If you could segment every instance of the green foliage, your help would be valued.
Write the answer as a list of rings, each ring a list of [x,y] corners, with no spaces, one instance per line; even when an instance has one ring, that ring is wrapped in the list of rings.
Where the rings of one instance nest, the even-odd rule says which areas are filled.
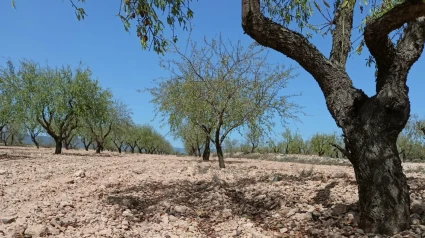
[[[335,135],[329,134],[319,133],[317,133],[312,136],[310,140],[311,146],[311,152],[320,156],[328,155],[328,156],[332,154],[334,147],[333,149],[332,143],[334,143],[336,139]]]
[[[198,126],[197,126],[192,123],[188,122],[184,122],[178,129],[174,134],[175,134],[175,138],[181,138],[183,141],[184,147],[187,154],[201,157],[201,151],[203,148],[205,144],[206,138],[205,132]]]
[[[182,53],[179,49],[175,48],[175,52],[180,56],[180,60],[171,60],[163,62],[163,66],[171,73],[171,77],[160,81],[156,87],[147,90],[154,96],[152,101],[156,106],[157,112],[167,120],[173,132],[177,131],[187,122],[194,124],[204,131],[207,135],[211,134],[219,156],[221,144],[230,132],[237,130],[255,121],[265,129],[271,129],[276,112],[281,119],[292,117],[291,110],[296,106],[288,101],[289,96],[280,96],[280,90],[285,87],[291,76],[291,70],[286,70],[280,64],[274,67],[266,61],[265,49],[256,44],[252,44],[246,50],[240,43],[234,44],[227,44],[220,38],[209,41],[205,39],[202,47],[198,47],[195,43],[191,43],[191,49],[188,55]]]
[[[30,128],[35,128],[37,121],[49,135],[53,137],[57,144],[61,143],[77,128],[79,117],[84,113],[86,103],[89,99],[86,94],[86,87],[92,83],[90,70],[77,67],[73,72],[70,66],[58,68],[52,68],[48,66],[42,67],[37,63],[26,60],[20,62],[19,72],[11,77],[14,85],[19,85],[19,87],[15,87],[13,93],[14,93],[17,106],[20,110],[19,118],[21,118],[25,121],[28,120]],[[13,64],[9,61],[9,69]],[[60,154],[60,149],[55,152]]]
[[[425,152],[424,135],[421,129],[425,123],[425,120],[419,120],[418,115],[412,115],[409,120],[405,127],[398,137],[397,142],[397,147],[401,157],[404,161],[421,160],[425,160]]]
[[[136,33],[139,39],[143,49],[151,48],[158,53],[163,54],[167,49],[169,38],[175,43],[178,38],[174,33],[177,25],[185,30],[188,29],[190,19],[192,19],[194,14],[190,7],[191,0],[157,0],[153,1],[141,0],[121,0],[118,13],[117,15],[123,23],[124,29],[128,32],[133,24],[135,25]],[[84,19],[88,15],[83,8],[78,6],[71,0],[70,0],[78,20]],[[166,37],[163,33],[166,27],[170,28],[172,33],[172,37]],[[86,0],[78,0],[78,2],[84,3]],[[16,3],[12,0],[12,6]]]

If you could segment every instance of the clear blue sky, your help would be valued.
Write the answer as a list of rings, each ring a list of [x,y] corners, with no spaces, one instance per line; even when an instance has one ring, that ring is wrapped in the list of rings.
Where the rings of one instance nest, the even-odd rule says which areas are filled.
[[[59,66],[63,64],[77,65],[80,60],[88,65],[103,87],[111,89],[116,97],[124,102],[132,109],[134,122],[142,124],[148,123],[154,126],[163,134],[167,134],[169,130],[168,126],[160,127],[159,117],[154,120],[154,107],[150,103],[150,94],[140,93],[136,90],[152,86],[152,79],[168,75],[159,66],[159,56],[153,52],[143,51],[132,27],[130,35],[124,31],[121,21],[116,17],[119,7],[119,0],[87,0],[83,6],[88,15],[84,21],[78,21],[69,0],[37,1],[16,0],[17,9],[12,9],[10,1],[2,0],[0,4],[0,63],[2,67],[9,56],[14,62],[26,58],[43,63],[47,61],[51,66]],[[251,43],[252,39],[243,33],[241,25],[241,4],[239,0],[216,0],[212,1],[196,1],[191,4],[194,14],[194,30],[192,34],[192,40],[200,40],[204,35],[208,37],[215,36],[221,32],[223,37],[233,40],[241,40],[245,44]],[[317,132],[331,133],[339,130],[327,109],[324,98],[317,84],[312,77],[300,67],[295,71],[299,76],[290,83],[282,92],[286,94],[303,94],[295,100],[309,116],[299,115],[302,123],[290,123],[290,129],[298,130],[305,139]],[[425,100],[424,74],[425,60],[423,55],[410,72],[408,81],[412,112],[424,118],[425,110],[422,104]],[[349,60],[347,69],[356,86],[361,88],[369,95],[374,95],[374,69],[365,67],[366,53],[361,56],[353,55]],[[297,63],[278,53],[272,52],[269,57],[270,61],[298,67]],[[329,55],[330,43],[329,38],[314,37],[313,41],[325,55]],[[167,136],[174,146],[182,147],[182,143]],[[182,33],[179,40],[184,41],[188,33]],[[283,129],[277,126],[276,130],[277,136]]]

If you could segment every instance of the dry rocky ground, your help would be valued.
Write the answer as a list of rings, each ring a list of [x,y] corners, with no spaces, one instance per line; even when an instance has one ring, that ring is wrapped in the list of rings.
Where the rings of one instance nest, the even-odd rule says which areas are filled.
[[[352,167],[336,165],[319,165],[320,159],[315,159],[315,164],[287,162],[233,158],[226,160],[226,169],[218,169],[218,161],[202,162],[196,158],[186,157],[132,154],[104,153],[96,156],[92,151],[66,151],[61,155],[53,155],[52,149],[15,148],[0,147],[0,237],[159,237],[163,238],[186,237],[377,237],[373,234],[365,234],[358,226],[357,190]],[[411,188],[412,208],[411,229],[393,237],[425,237],[425,215],[421,202],[424,197],[425,182],[422,164],[404,164]]]

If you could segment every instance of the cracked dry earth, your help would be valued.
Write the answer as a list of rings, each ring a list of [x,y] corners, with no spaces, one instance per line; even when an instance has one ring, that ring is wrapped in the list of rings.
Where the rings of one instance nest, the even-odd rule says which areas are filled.
[[[210,162],[201,162],[198,158],[136,154],[122,154],[107,152],[97,155],[90,151],[66,151],[61,155],[53,155],[52,149],[41,149],[9,147],[0,147],[0,237],[159,237],[163,238],[184,237],[381,237],[366,233],[358,228],[357,189],[352,168],[348,166],[316,165],[244,159],[226,159],[226,169],[218,169],[218,162],[214,159]],[[417,168],[422,164],[404,164],[406,171],[417,171],[407,173],[411,189],[412,207],[411,229],[393,237],[425,237],[425,220],[424,207],[421,202],[425,195],[424,191],[425,185],[424,175]]]

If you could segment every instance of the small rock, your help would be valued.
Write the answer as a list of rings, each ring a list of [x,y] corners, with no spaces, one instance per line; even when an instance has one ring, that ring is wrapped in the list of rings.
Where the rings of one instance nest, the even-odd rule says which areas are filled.
[[[123,211],[122,215],[126,217],[132,217],[133,215],[131,211],[132,210],[126,209],[128,210]]]
[[[293,215],[297,212],[298,209],[294,208],[292,209],[290,209],[286,215],[288,217],[292,216]]]
[[[9,172],[7,170],[0,170],[0,175],[5,175]]]
[[[347,212],[347,206],[343,204],[336,204],[332,210],[332,215],[338,216],[339,215],[343,214]]]
[[[27,236],[34,237],[45,237],[49,235],[50,234],[49,230],[46,226],[42,225],[38,225],[33,226],[30,226],[26,229],[24,234]]]
[[[75,183],[74,178],[70,178],[66,180],[65,183],[68,184],[74,184]]]
[[[289,230],[286,228],[282,228],[278,231],[281,233],[285,233]]]
[[[413,225],[417,225],[420,224],[420,220],[415,218],[412,218],[411,221],[412,226]]]
[[[73,176],[83,178],[85,177],[85,171],[83,170],[79,170],[73,174],[75,175]]]
[[[174,222],[178,220],[177,219],[175,216],[171,215],[168,217],[170,222]]]
[[[357,228],[356,233],[360,234],[364,234],[365,233],[362,229],[358,229]]]
[[[255,225],[253,223],[249,222],[245,224],[244,227],[249,228],[251,228]]]
[[[225,218],[231,217],[232,215],[232,210],[230,209],[224,209],[222,213],[222,216]]]
[[[257,200],[261,200],[267,197],[266,196],[265,194],[260,194],[262,195],[258,195],[256,198]]]
[[[164,224],[168,224],[169,223],[169,219],[167,215],[163,215],[165,216],[162,216],[162,221]]]
[[[346,220],[348,224],[352,224],[354,221],[354,215],[350,213],[348,215],[347,213]]]
[[[411,212],[417,214],[421,215],[425,210],[424,206],[421,202],[417,200],[413,200],[412,203],[411,208]]]
[[[178,205],[174,207],[174,211],[181,213],[187,212],[186,211],[188,208],[185,206],[178,206]]]
[[[5,224],[9,224],[15,222],[17,217],[1,217],[1,223]]]

